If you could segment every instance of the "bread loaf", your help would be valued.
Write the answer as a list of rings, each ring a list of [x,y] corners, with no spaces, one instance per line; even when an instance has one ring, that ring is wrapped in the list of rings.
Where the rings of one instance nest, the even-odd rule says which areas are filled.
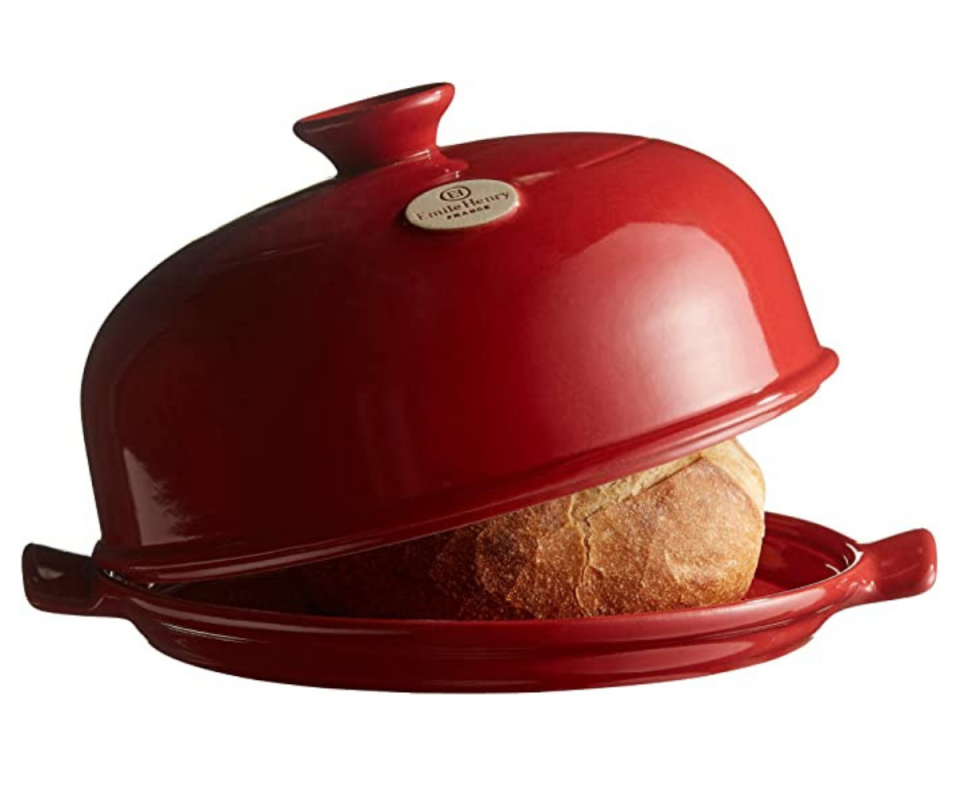
[[[762,543],[764,487],[760,470],[738,442],[731,440],[690,456],[613,482],[451,531],[384,548],[303,567],[318,613],[349,616],[475,620],[585,617],[711,605],[741,599],[752,582]]]

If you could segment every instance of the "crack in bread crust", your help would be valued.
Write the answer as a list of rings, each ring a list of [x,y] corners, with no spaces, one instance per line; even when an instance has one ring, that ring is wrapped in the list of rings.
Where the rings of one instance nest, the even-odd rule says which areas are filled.
[[[575,515],[579,494],[570,495],[567,511],[568,524],[579,534],[584,553],[583,562],[577,582],[574,588],[574,596],[577,607],[586,614],[587,610],[582,601],[580,591],[587,571],[590,567],[590,550],[589,533],[583,529]]]

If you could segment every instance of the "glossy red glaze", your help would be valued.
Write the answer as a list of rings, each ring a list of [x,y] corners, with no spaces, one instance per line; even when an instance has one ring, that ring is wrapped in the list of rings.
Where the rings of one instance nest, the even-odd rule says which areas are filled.
[[[692,677],[746,666],[778,657],[804,644],[831,615],[850,606],[919,594],[932,586],[936,576],[936,549],[929,531],[916,530],[863,546],[829,529],[805,521],[771,514],[756,579],[747,600],[730,605],[638,615],[569,620],[486,622],[331,618],[305,614],[309,601],[283,573],[172,587],[160,594],[111,580],[95,569],[90,559],[31,545],[24,553],[25,587],[31,603],[46,610],[122,617],[131,620],[158,650],[189,663],[247,677],[319,686],[408,691],[518,691],[596,687]]]
[[[436,148],[436,123],[453,96],[452,86],[438,84],[376,98],[302,120],[296,134],[329,155],[345,173],[254,212],[185,247],[144,278],[109,316],[92,348],[82,389],[85,433],[103,533],[94,561],[139,581],[182,581],[267,570],[412,538],[555,497],[669,460],[758,424],[808,397],[836,366],[836,356],[818,343],[779,232],[762,203],[738,177],[707,157],[665,142],[603,133],[521,136]],[[516,187],[521,206],[507,218],[468,230],[431,232],[406,223],[403,209],[419,193],[447,181],[494,178]]]

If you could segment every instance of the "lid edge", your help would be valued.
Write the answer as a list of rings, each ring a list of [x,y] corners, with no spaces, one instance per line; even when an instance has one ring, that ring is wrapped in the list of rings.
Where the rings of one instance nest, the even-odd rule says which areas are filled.
[[[443,499],[438,512],[417,518],[415,510],[392,525],[359,533],[355,531],[322,543],[301,542],[271,550],[241,548],[234,543],[188,543],[157,547],[154,551],[113,547],[99,541],[92,556],[98,568],[115,571],[137,582],[164,583],[205,580],[265,572],[395,544],[472,523],[589,488],[643,470],[705,448],[762,424],[808,399],[835,370],[839,362],[835,351],[820,347],[814,361],[751,394],[688,419],[628,441],[615,443],[523,474],[510,476]]]

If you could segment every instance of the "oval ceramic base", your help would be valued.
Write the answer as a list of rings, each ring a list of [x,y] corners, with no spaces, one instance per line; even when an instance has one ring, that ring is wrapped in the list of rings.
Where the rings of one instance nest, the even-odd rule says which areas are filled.
[[[191,664],[251,678],[327,687],[380,690],[466,692],[554,690],[619,685],[694,677],[742,667],[775,658],[801,646],[835,612],[854,605],[908,596],[928,590],[936,576],[936,553],[933,538],[927,530],[915,530],[864,546],[821,525],[768,513],[766,537],[756,578],[746,600],[724,606],[590,619],[480,622],[335,618],[304,613],[308,605],[279,574],[178,587],[163,594],[115,581],[96,571],[88,559],[32,545],[24,552],[24,579],[28,597],[34,605],[47,610],[128,618],[162,652]]]

